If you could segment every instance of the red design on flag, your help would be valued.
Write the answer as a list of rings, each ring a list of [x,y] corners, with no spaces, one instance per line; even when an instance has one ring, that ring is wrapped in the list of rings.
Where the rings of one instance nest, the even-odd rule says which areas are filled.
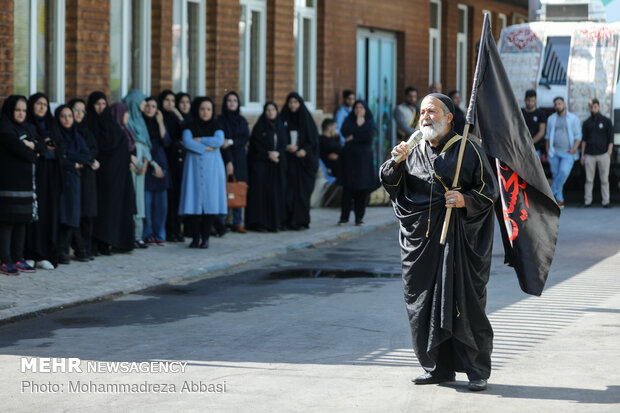
[[[501,183],[501,194],[503,218],[507,228],[509,237],[509,241],[513,241],[518,237],[519,231],[519,227],[517,223],[517,218],[524,222],[528,219],[528,212],[529,204],[525,190],[527,183],[508,167],[499,161],[497,161],[498,176]],[[515,214],[515,211],[520,192],[522,192],[524,201],[525,208],[523,208]],[[516,215],[520,213],[520,217]]]

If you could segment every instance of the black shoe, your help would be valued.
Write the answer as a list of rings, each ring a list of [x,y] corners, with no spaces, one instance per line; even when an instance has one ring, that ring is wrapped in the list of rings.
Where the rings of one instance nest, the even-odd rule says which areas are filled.
[[[100,255],[106,256],[110,256],[111,254],[111,250],[109,245],[102,245],[99,247],[99,251]]]
[[[199,240],[197,239],[193,239],[191,243],[189,244],[189,248],[198,248],[199,246]]]
[[[209,247],[209,240],[207,239],[205,240],[203,240],[199,247],[199,248],[204,249],[208,249]]]
[[[356,226],[363,226],[364,224],[365,223],[361,220],[357,221],[355,223]]]
[[[81,255],[74,255],[74,260],[81,262],[86,262],[90,261],[89,257]]]
[[[475,380],[470,380],[468,384],[468,389],[472,391],[482,391],[487,389],[487,380],[483,379],[477,379]]]
[[[343,226],[347,224],[349,222],[344,220],[342,220],[342,219],[338,221],[337,225],[339,226]]]
[[[589,204],[585,204],[585,203],[579,206],[582,208],[589,208],[593,205]]]
[[[185,240],[182,234],[177,234],[176,238],[177,242],[185,242]]]
[[[412,379],[411,381],[417,385],[432,384],[438,384],[444,382],[451,382],[455,381],[455,377],[454,372],[451,376],[450,374],[446,375],[438,375],[436,376],[429,372],[425,372],[425,373],[419,376]]]
[[[70,264],[71,261],[68,255],[64,254],[61,254],[59,257],[58,262],[61,264]]]
[[[611,208],[611,204],[609,202],[608,204],[604,204],[603,207],[604,208],[608,209]]]

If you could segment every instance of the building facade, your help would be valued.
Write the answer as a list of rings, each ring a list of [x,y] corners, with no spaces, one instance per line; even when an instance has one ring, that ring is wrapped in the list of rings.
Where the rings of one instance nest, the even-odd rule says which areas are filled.
[[[528,1],[454,0],[393,0],[389,2],[366,0],[10,0],[0,2],[0,100],[13,93],[28,95],[42,90],[56,103],[75,97],[86,97],[94,90],[104,91],[114,101],[118,100],[132,87],[154,95],[164,89],[210,95],[217,103],[230,90],[240,91],[243,112],[249,115],[260,112],[265,101],[273,100],[281,106],[290,90],[297,90],[316,113],[332,113],[338,106],[342,90],[351,89],[368,102],[386,136],[391,132],[390,109],[398,104],[405,86],[414,84],[424,95],[431,81],[441,81],[445,92],[457,88],[467,98],[475,65],[475,46],[479,38],[484,12],[490,12],[493,32],[497,38],[502,27],[527,21]]]

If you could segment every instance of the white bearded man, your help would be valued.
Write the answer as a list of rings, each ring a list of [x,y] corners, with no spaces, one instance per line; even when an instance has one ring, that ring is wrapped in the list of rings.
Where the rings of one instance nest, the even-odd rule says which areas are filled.
[[[419,127],[424,138],[409,151],[404,141],[392,149],[392,156],[401,157],[396,163],[386,162],[380,170],[382,183],[390,195],[394,210],[400,224],[400,239],[405,301],[411,329],[414,351],[425,373],[411,380],[416,384],[432,384],[455,381],[455,372],[465,372],[469,378],[468,388],[474,391],[486,389],[491,370],[491,357],[493,332],[485,312],[487,283],[490,271],[494,226],[493,205],[498,196],[496,180],[485,154],[477,144],[468,140],[465,148],[458,187],[451,186],[455,174],[461,137],[452,130],[454,105],[449,97],[438,93],[430,93],[421,103]],[[454,208],[445,245],[439,243],[447,208]]]

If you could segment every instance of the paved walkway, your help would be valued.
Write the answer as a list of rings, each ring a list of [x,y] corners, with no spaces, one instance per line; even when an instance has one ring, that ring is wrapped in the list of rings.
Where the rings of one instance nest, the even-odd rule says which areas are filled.
[[[222,238],[211,238],[209,250],[188,249],[188,243],[168,243],[164,247],[152,246],[144,250],[135,250],[129,254],[117,254],[107,257],[102,256],[93,261],[85,263],[74,261],[69,265],[62,265],[54,271],[39,270],[35,273],[12,277],[0,275],[0,323],[46,311],[113,296],[125,294],[164,284],[203,277],[246,263],[283,254],[293,249],[303,248],[343,238],[356,236],[396,223],[392,207],[368,207],[365,218],[365,225],[359,228],[353,225],[337,226],[340,210],[332,208],[315,208],[311,210],[311,224],[309,230],[274,233],[261,233],[251,232],[247,234],[228,233]]]

